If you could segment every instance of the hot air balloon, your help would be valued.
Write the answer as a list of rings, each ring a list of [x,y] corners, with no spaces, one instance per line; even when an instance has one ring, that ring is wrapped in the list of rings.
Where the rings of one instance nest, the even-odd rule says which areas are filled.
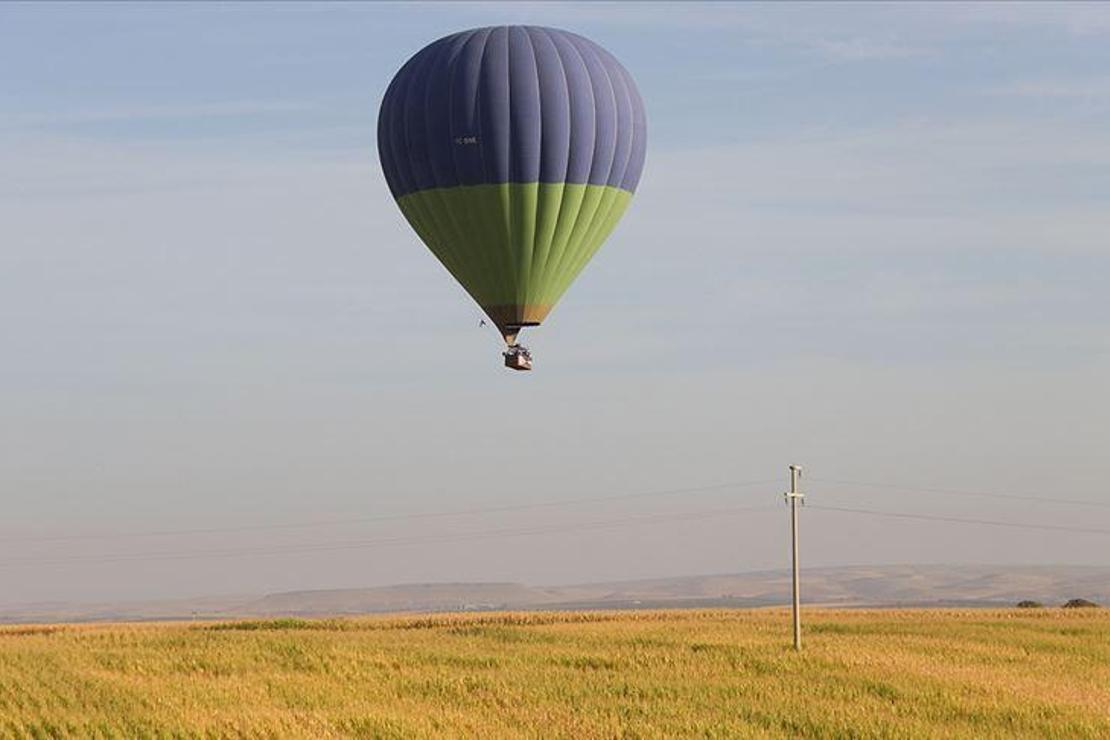
[[[540,324],[617,224],[636,189],[645,161],[646,121],[642,100],[630,75],[612,55],[587,38],[562,30],[531,26],[500,26],[461,31],[433,42],[411,57],[395,75],[382,100],[378,122],[378,150],[387,185],[407,220],[426,245],[497,326],[506,343],[505,365],[515,369],[531,369],[531,355],[516,341],[521,328]]]

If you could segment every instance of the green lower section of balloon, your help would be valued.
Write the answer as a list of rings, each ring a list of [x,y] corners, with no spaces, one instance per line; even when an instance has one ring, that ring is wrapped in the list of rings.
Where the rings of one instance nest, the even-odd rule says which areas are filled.
[[[614,228],[629,204],[632,194],[620,188],[598,185],[549,183],[508,183],[433,189],[408,194],[397,199],[403,213],[423,241],[463,287],[482,306],[551,306],[556,303]]]

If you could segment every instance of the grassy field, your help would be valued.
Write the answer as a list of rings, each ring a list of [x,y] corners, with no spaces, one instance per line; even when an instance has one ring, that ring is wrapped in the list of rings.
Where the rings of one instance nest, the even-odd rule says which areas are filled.
[[[789,613],[781,610],[447,615],[360,619],[0,627],[0,736],[23,737],[711,737],[1110,737],[1110,610],[814,611],[807,612],[806,651],[797,655],[788,647]]]

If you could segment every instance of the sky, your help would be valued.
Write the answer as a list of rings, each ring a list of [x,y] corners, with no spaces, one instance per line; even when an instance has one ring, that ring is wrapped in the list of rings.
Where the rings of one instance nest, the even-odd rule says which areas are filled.
[[[802,562],[807,567],[873,563],[1110,564],[1110,290],[1110,127],[1110,4],[336,4],[1,4],[0,16],[0,604],[137,599],[446,581],[581,582],[782,568],[788,564],[787,465],[803,465]],[[388,194],[374,149],[377,106],[392,75],[421,46],[458,29],[515,22],[555,26],[584,34],[613,52],[635,77],[649,114],[645,176],[622,223],[542,327],[524,336],[537,361],[532,374],[501,369],[499,337],[411,231]],[[1034,524],[1024,529],[955,519]]]

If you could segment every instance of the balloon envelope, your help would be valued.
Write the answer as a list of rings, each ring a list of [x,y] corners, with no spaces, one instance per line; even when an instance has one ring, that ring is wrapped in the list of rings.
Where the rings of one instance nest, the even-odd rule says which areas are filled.
[[[467,30],[435,41],[413,56],[395,76],[384,97],[378,119],[378,149],[386,180],[404,215],[433,253],[509,338],[522,326],[539,325],[616,225],[638,184],[645,159],[646,120],[642,101],[630,75],[610,53],[577,34],[545,27],[504,26]]]

